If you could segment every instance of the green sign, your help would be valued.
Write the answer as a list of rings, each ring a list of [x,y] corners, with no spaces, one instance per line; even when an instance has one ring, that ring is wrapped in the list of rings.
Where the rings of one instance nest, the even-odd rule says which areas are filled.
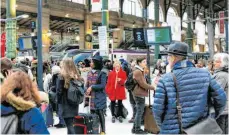
[[[171,27],[155,27],[153,28],[148,28],[145,30],[145,34],[146,42],[148,45],[153,45],[160,44],[164,45],[169,44],[172,42],[171,29]]]

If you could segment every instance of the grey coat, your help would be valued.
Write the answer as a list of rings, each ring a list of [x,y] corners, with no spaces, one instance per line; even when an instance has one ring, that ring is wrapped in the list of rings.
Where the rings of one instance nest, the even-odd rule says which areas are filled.
[[[225,91],[227,96],[228,96],[228,81],[229,81],[228,78],[228,67],[223,67],[225,68],[220,68],[214,71],[214,73],[213,77],[217,82],[224,90]],[[227,104],[223,113],[224,114],[228,114],[228,97],[227,98]]]

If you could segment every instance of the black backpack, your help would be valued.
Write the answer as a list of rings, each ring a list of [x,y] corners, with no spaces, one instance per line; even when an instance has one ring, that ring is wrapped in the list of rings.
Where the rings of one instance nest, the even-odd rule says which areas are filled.
[[[18,111],[20,112],[13,113],[6,115],[1,115],[1,134],[26,134],[24,133],[28,134],[26,132],[21,130],[19,123],[20,119],[24,113],[25,112]]]
[[[74,105],[78,105],[82,103],[84,98],[84,84],[81,82],[77,80],[71,80],[70,83],[67,94],[67,99],[68,103]]]
[[[137,83],[136,82],[133,77],[133,72],[131,72],[128,76],[126,81],[125,84],[125,88],[128,90],[133,91]]]
[[[1,134],[17,134],[19,133],[18,130],[19,116],[18,118],[17,114],[8,114],[10,115],[1,116]]]

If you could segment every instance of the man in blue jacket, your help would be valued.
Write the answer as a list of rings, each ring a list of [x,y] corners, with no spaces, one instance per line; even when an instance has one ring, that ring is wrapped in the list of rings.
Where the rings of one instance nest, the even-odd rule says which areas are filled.
[[[182,108],[182,120],[183,128],[187,128],[198,122],[199,119],[208,117],[208,109],[209,111],[208,99],[212,98],[213,102],[213,106],[215,110],[215,117],[217,118],[222,112],[226,104],[226,95],[224,91],[216,82],[211,76],[209,72],[205,69],[201,69],[195,68],[191,61],[186,60],[186,56],[188,55],[188,45],[180,42],[175,43],[170,45],[168,51],[168,61],[173,73],[176,77],[177,81],[177,86],[179,90],[180,103]],[[155,95],[153,108],[153,112],[157,123],[160,128],[160,134],[179,134],[180,132],[178,121],[178,118],[176,106],[176,90],[174,86],[174,82],[173,78],[172,73],[168,73],[161,77],[158,84]]]

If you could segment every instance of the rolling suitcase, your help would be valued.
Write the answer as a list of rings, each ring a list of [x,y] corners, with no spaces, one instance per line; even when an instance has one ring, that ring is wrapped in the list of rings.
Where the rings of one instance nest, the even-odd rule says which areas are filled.
[[[77,116],[75,116],[73,124],[75,130],[75,134],[99,134],[99,116],[95,114],[90,114],[90,110],[89,108],[89,113],[79,113],[79,115]],[[90,105],[90,97],[88,97],[89,99],[89,107]]]
[[[158,134],[159,132],[159,127],[158,127],[153,114],[152,109],[150,94],[150,90],[149,92],[149,105],[147,105],[145,106],[144,115],[144,127],[145,131],[149,133]]]
[[[122,103],[122,116],[125,120],[126,119],[128,115],[128,111]],[[118,105],[116,102],[115,107],[114,113],[116,118],[119,117],[118,114]],[[111,104],[108,106],[111,111]]]

